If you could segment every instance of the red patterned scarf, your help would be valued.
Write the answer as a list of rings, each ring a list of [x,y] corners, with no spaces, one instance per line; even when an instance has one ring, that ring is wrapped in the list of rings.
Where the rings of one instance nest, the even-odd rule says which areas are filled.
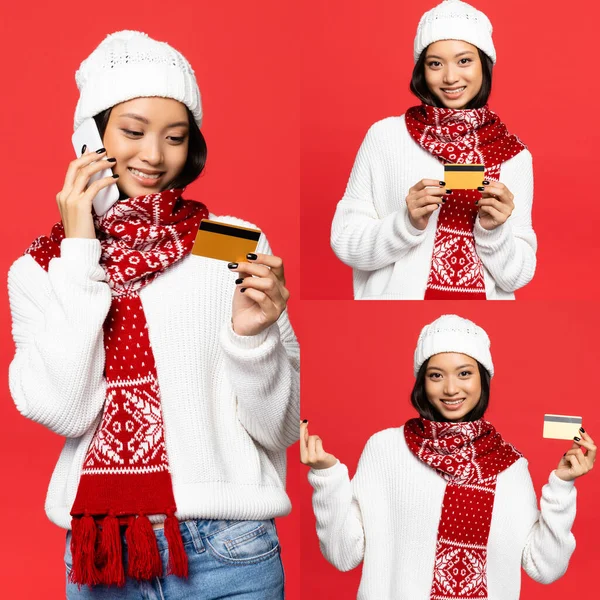
[[[457,109],[438,108],[423,104],[408,109],[405,116],[407,129],[412,138],[423,148],[445,163],[473,164],[478,163],[485,165],[485,178],[490,181],[499,181],[501,164],[519,153],[526,147],[515,135],[509,134],[506,127],[499,117],[486,106],[478,109]],[[482,196],[475,190],[453,190],[452,195],[446,196],[447,202],[441,206],[437,224],[431,265],[424,299],[486,299],[483,265],[476,251],[473,230],[478,210],[474,202]]]
[[[435,600],[470,599],[487,600],[487,544],[490,530],[497,475],[523,456],[510,444],[506,442],[490,423],[482,419],[471,422],[438,422],[415,418],[406,422],[404,429],[406,443],[413,454],[427,465],[434,469],[447,481],[438,530],[433,578],[430,599]],[[468,526],[460,527],[455,524],[465,522]]]
[[[159,384],[144,311],[139,296],[139,290],[152,281],[166,268],[189,255],[201,220],[209,214],[204,204],[181,199],[182,189],[171,189],[160,193],[120,200],[102,217],[94,216],[97,237],[102,249],[100,264],[104,268],[112,294],[112,301],[104,326],[106,397],[101,421],[87,450],[75,500],[71,510],[73,567],[70,580],[80,585],[114,584],[122,586],[125,580],[119,525],[127,525],[128,565],[127,574],[137,579],[151,579],[162,574],[162,564],[153,530],[147,514],[166,514],[164,529],[169,547],[169,573],[182,577],[188,576],[187,556],[180,536],[165,441]],[[43,236],[35,240],[27,251],[46,271],[52,258],[60,256],[60,242],[65,236],[63,224],[55,224],[49,237]]]

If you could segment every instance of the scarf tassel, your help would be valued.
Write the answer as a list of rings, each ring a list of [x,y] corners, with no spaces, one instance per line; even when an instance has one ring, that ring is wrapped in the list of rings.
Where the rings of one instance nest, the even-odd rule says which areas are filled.
[[[69,580],[73,583],[77,584],[79,588],[83,585],[88,585],[92,586],[101,583],[102,579],[100,570],[97,568],[95,560],[96,551],[97,527],[95,520],[88,512],[82,518],[72,518],[72,535],[71,540],[72,570],[69,576]]]
[[[103,563],[102,574],[102,582],[107,585],[111,585],[116,584],[119,588],[125,585],[125,576],[123,563],[121,539],[119,522],[114,514],[109,513],[103,520],[99,552],[100,560],[97,562]]]
[[[162,563],[155,535],[151,523],[146,515],[141,514],[137,517],[131,517],[125,534],[128,547],[129,556],[128,561],[128,575],[138,580],[149,580],[162,574]]]
[[[188,557],[185,550],[179,527],[179,521],[175,516],[173,511],[168,511],[164,526],[164,533],[168,544],[169,556],[168,573],[180,577],[188,578]]]

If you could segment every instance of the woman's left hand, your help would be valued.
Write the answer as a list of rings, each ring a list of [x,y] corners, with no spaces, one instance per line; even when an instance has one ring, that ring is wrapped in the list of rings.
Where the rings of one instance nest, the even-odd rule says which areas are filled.
[[[284,268],[282,258],[266,254],[247,254],[248,262],[230,263],[229,268],[239,274],[236,282],[237,286],[233,297],[232,318],[233,330],[239,335],[246,336],[257,335],[275,322],[286,308],[290,294],[285,285]]]
[[[571,448],[565,454],[562,458],[555,472],[558,477],[565,481],[571,481],[589,472],[593,467],[596,456],[596,447],[591,437],[580,430],[580,434],[583,439],[576,437]],[[584,453],[582,448],[585,448],[588,452]]]
[[[490,183],[477,189],[481,191],[482,197],[476,202],[479,209],[479,221],[481,226],[487,230],[493,230],[505,223],[512,213],[514,209],[514,196],[506,186],[500,182],[490,181]]]

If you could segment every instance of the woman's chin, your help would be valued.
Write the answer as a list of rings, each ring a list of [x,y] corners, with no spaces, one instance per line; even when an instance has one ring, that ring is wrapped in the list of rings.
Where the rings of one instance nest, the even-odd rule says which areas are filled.
[[[471,91],[465,90],[455,99],[436,88],[434,89],[428,88],[431,94],[435,100],[441,107],[448,108],[458,109],[460,107],[465,105],[469,102],[470,98],[467,98],[465,94],[469,93],[469,96]]]
[[[463,110],[468,104],[472,99],[472,97],[465,101],[461,98],[454,101],[445,98],[441,98],[436,95],[436,97],[440,103],[444,108],[456,110]]]
[[[120,194],[120,199],[129,198],[133,198],[143,196],[150,194],[154,194],[158,193],[162,190],[157,185],[156,189],[142,186],[131,185],[119,186]]]

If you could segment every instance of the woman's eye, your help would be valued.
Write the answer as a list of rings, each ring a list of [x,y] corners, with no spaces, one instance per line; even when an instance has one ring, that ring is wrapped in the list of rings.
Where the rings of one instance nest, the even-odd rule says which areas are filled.
[[[467,376],[471,375],[471,372],[469,371],[462,371],[460,374],[460,376]]]
[[[441,64],[437,61],[431,61],[428,66],[431,67],[435,67]]]
[[[464,59],[460,59],[459,63],[463,64],[463,65],[468,63],[471,62],[471,59],[467,58],[462,58]],[[467,62],[462,62],[465,61]]]
[[[122,129],[123,132],[129,135],[138,136],[144,135],[142,134],[144,133],[126,129]]]
[[[429,375],[430,379],[437,379],[441,377],[441,374],[439,373],[432,373]]]
[[[170,139],[175,142],[180,143],[184,141],[185,139],[185,137],[178,137],[170,136]]]

